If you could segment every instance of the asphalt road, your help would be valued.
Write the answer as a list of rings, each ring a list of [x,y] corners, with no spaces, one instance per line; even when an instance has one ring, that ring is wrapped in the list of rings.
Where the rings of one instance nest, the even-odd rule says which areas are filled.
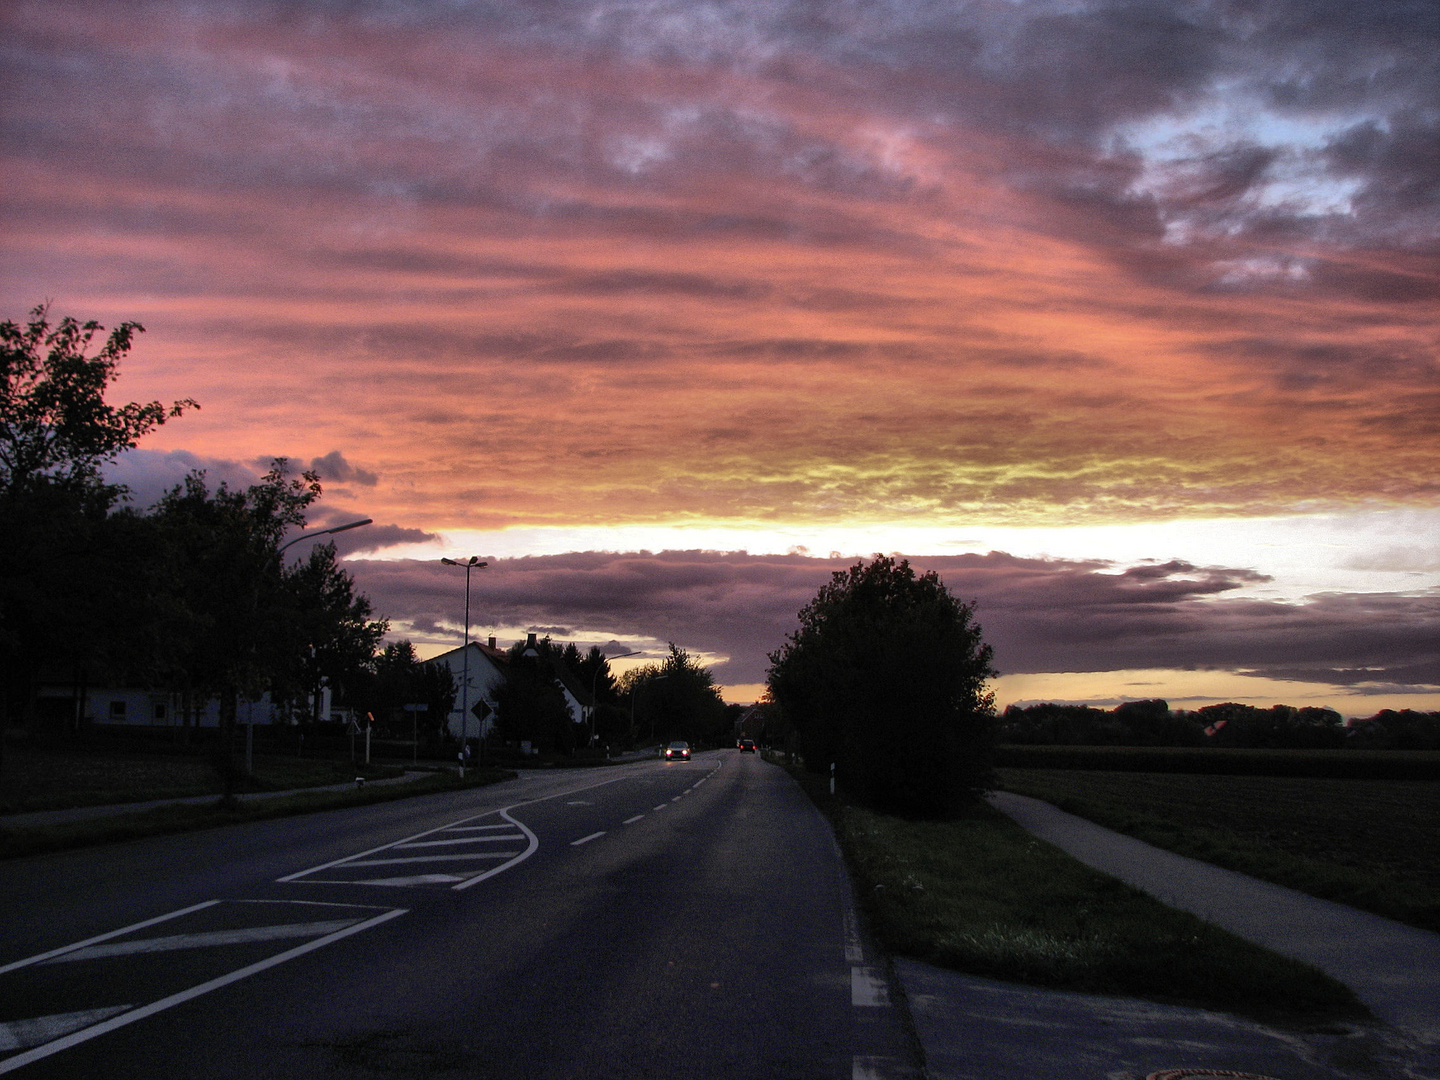
[[[735,1076],[883,1078],[913,1075],[912,1037],[889,1000],[886,977],[856,929],[848,880],[826,824],[787,775],[753,756],[729,750],[702,754],[690,763],[645,762],[603,770],[536,774],[495,787],[0,864],[0,1072],[25,1077],[443,1077],[610,1078]]]

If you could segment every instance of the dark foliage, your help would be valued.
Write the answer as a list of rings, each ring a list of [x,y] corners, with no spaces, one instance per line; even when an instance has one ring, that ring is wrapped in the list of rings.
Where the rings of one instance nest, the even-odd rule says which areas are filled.
[[[799,614],[801,626],[771,658],[769,691],[798,735],[807,767],[824,771],[834,762],[838,781],[852,794],[878,809],[920,816],[941,816],[955,811],[989,784],[994,699],[984,686],[993,672],[991,650],[973,619],[973,607],[954,598],[934,572],[918,576],[908,563],[879,556],[836,575]]]

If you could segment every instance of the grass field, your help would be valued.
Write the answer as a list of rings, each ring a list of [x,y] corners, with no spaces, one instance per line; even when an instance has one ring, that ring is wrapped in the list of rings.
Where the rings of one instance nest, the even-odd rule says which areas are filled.
[[[52,809],[217,794],[223,789],[214,766],[205,755],[151,754],[110,750],[84,752],[41,750],[7,746],[4,775],[0,777],[0,808],[12,812]],[[255,780],[241,786],[241,791],[276,791],[333,784],[364,774],[372,778],[398,774],[399,770],[384,767],[358,768],[349,762],[264,755],[255,755]]]
[[[1190,1004],[1245,1015],[1265,1022],[1309,1026],[1366,1015],[1349,990],[1312,968],[1261,949],[1080,864],[1048,844],[1037,841],[1004,816],[982,805],[958,821],[918,822],[877,814],[828,795],[824,780],[795,773],[814,800],[833,821],[875,935],[891,951],[973,974],[1052,987],[1139,997],[1162,1002]]]
[[[399,784],[326,791],[300,792],[226,805],[219,799],[202,803],[174,804],[97,818],[39,826],[13,827],[0,817],[0,858],[10,858],[327,810],[367,805],[425,794],[484,786],[514,777],[514,772],[490,767],[471,769],[462,781],[454,771],[436,772]]]
[[[1345,903],[1426,929],[1440,931],[1440,782],[1177,774],[1006,768],[997,771],[1003,789],[1046,800],[1063,809],[1167,849],[1315,895]]]

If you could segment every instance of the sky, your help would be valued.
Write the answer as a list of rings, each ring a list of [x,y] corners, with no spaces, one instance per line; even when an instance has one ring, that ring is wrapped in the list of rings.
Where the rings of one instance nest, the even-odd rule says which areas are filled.
[[[338,539],[348,567],[393,631],[432,655],[463,635],[464,577],[440,556],[486,558],[471,582],[472,633],[511,641],[530,630],[653,659],[672,641],[710,665],[730,701],[755,700],[773,652],[828,574],[878,553],[904,555],[970,602],[995,651],[998,704],[1164,697],[1179,709],[1226,701],[1328,705],[1347,715],[1440,706],[1440,18],[1434,0],[1202,2],[1142,0],[592,0],[8,3],[0,4],[0,318],[22,320],[29,310],[145,325],[111,399],[198,399],[201,407],[148,436],[110,471],[143,507],[194,468],[236,485],[251,482],[276,455],[321,473],[326,491],[311,524],[375,519]]]

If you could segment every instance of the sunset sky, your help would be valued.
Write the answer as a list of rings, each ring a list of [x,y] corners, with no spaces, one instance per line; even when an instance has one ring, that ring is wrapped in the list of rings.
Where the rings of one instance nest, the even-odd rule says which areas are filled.
[[[828,573],[877,552],[904,554],[970,601],[996,652],[998,703],[1164,698],[1185,709],[1224,700],[1331,705],[1346,715],[1440,706],[1440,14],[1434,0],[1243,2],[1037,0],[749,0],[88,3],[0,4],[0,318],[19,320],[43,300],[59,315],[145,324],[112,399],[196,398],[203,406],[150,436],[112,470],[145,506],[192,468],[243,485],[274,455],[322,473],[327,491],[313,524],[370,516],[377,524],[342,536],[348,566],[393,629],[430,655],[459,641],[464,580],[440,555],[488,558],[473,582],[474,633],[509,641],[529,630],[658,656],[670,640],[708,662],[732,701],[754,700],[773,651]]]

